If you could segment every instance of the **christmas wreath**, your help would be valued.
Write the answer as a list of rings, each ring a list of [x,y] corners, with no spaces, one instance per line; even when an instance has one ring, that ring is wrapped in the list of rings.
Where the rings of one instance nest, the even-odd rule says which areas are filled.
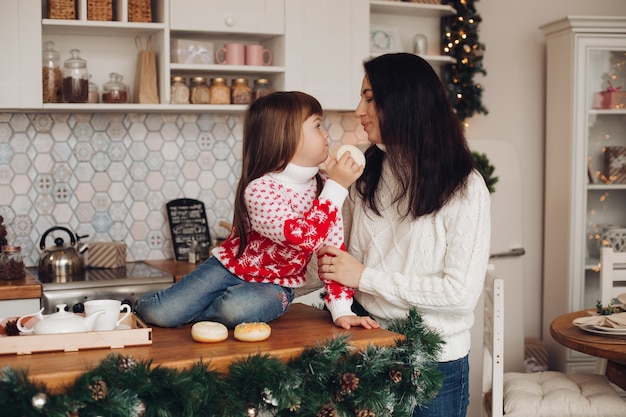
[[[437,393],[443,379],[435,364],[444,342],[437,333],[425,327],[421,317],[415,310],[411,310],[406,319],[393,321],[388,329],[406,336],[391,347],[370,346],[362,351],[351,348],[345,335],[304,348],[301,356],[285,363],[267,354],[256,354],[232,363],[227,374],[221,374],[210,369],[210,364],[198,363],[188,369],[176,370],[161,366],[151,366],[151,361],[136,361],[130,356],[111,354],[94,368],[86,371],[60,393],[52,394],[44,384],[30,381],[27,370],[4,367],[0,376],[0,408],[3,417],[93,417],[97,416],[118,417],[233,417],[265,415],[276,416],[304,416],[308,417],[343,416],[371,417],[382,416],[410,416],[413,408],[427,403]]]

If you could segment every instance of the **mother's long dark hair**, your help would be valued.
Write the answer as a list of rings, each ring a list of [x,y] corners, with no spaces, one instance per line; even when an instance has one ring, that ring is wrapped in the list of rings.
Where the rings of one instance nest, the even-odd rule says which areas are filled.
[[[380,214],[376,196],[384,159],[388,158],[391,171],[399,186],[394,197],[394,202],[402,202],[401,207],[406,207],[406,212],[399,212],[403,216],[417,217],[438,211],[445,204],[456,189],[463,186],[468,175],[475,165],[465,138],[462,125],[451,106],[444,88],[438,76],[429,64],[418,56],[404,53],[381,55],[364,63],[365,72],[370,82],[378,117],[384,151],[373,145],[366,151],[367,163],[363,174],[357,182],[357,189],[369,208],[376,214]]]

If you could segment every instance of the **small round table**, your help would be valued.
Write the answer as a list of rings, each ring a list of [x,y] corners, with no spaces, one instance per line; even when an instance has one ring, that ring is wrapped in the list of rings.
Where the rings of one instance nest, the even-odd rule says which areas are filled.
[[[609,380],[621,388],[626,390],[626,336],[605,336],[593,334],[580,329],[572,323],[575,318],[580,317],[587,316],[590,309],[587,309],[566,314],[558,317],[552,321],[550,328],[551,335],[557,342],[571,349],[604,359],[607,359],[606,375]]]

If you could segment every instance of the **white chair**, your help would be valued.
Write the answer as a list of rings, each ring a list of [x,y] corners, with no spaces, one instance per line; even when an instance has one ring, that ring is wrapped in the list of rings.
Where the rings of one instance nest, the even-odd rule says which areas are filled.
[[[602,247],[600,251],[600,299],[603,305],[609,304],[613,299],[622,294],[626,293],[626,252],[615,252],[612,247]]]
[[[484,319],[484,349],[485,365],[483,371],[483,394],[484,408],[488,416],[497,417],[626,417],[626,402],[622,400],[604,375],[592,374],[567,374],[560,372],[548,371],[532,373],[504,372],[504,300],[504,280],[495,277],[493,267],[487,271],[484,299],[485,314]],[[521,329],[511,329],[518,332]]]

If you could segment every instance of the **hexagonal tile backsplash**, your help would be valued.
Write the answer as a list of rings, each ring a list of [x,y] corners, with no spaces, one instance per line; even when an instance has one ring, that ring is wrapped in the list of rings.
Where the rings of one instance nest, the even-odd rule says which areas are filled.
[[[9,244],[21,246],[27,265],[35,265],[40,255],[39,242],[45,231],[54,226],[64,226],[79,235],[89,235],[83,242],[124,242],[128,245],[127,261],[173,258],[165,205],[170,200],[183,197],[201,200],[205,204],[212,237],[225,236],[228,232],[219,225],[220,220],[232,221],[233,196],[240,173],[241,143],[243,124],[243,114],[90,114],[0,113],[0,212],[7,227]],[[332,139],[331,149],[341,143],[367,145],[366,136],[354,114],[332,112],[325,115],[324,122]]]

